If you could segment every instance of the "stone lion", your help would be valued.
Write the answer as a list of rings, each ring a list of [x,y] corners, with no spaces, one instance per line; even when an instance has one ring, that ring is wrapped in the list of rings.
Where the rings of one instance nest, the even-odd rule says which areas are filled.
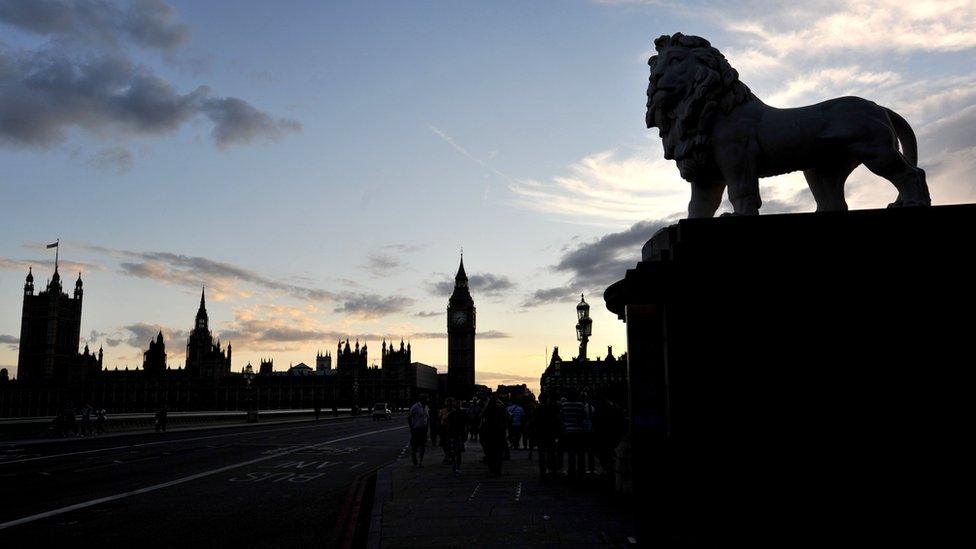
[[[896,112],[859,97],[843,97],[800,108],[783,109],[767,106],[750,91],[722,54],[704,38],[679,34],[661,36],[654,42],[657,53],[649,59],[650,72],[646,118],[647,128],[658,127],[666,159],[675,160],[681,176],[692,184],[689,217],[712,217],[719,206],[726,186],[735,215],[757,215],[761,204],[758,179],[802,170],[817,203],[817,211],[847,210],[843,187],[848,176],[860,164],[895,184],[899,197],[889,207],[931,205],[924,170],[917,168],[917,142],[911,126]]]

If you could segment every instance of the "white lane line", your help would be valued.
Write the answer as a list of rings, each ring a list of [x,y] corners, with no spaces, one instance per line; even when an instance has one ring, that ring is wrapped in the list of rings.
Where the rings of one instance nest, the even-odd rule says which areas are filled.
[[[322,427],[336,425],[344,425],[353,422],[351,421],[337,423],[326,423],[307,426],[285,428],[283,429],[270,429],[259,431],[229,433],[223,434],[180,439],[176,439],[129,445],[120,446],[65,453],[6,461],[0,461],[0,466],[68,456],[102,452],[117,450],[164,444],[186,442],[233,436],[259,434],[271,432],[296,430]]]
[[[92,500],[44,512],[6,522],[0,524],[0,530],[19,525],[86,508],[136,495],[154,491],[232,470],[241,467],[273,459],[296,452],[318,448],[339,442],[371,435],[406,428],[406,426],[401,426],[352,435],[298,448],[277,454],[265,456],[212,470],[198,473],[185,477],[135,490]]]

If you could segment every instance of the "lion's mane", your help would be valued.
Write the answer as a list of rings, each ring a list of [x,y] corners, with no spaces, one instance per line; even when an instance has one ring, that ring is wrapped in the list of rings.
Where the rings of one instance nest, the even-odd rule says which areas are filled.
[[[679,95],[676,102],[664,99],[658,104],[652,99],[656,91],[652,79],[648,91],[647,127],[659,127],[664,148],[665,158],[676,160],[681,175],[685,180],[691,181],[710,176],[712,163],[709,142],[710,135],[715,116],[719,112],[727,114],[739,105],[754,97],[748,87],[739,80],[737,71],[733,69],[725,57],[704,38],[677,33],[673,35],[663,35],[654,41],[657,54],[648,60],[652,73],[659,56],[671,48],[687,49],[695,58],[699,65],[692,82],[683,83],[682,89],[674,91]]]

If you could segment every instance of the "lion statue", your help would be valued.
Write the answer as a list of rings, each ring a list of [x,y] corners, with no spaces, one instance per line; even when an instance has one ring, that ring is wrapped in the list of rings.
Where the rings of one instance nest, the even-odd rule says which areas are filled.
[[[917,167],[917,142],[911,126],[896,112],[859,97],[843,97],[800,108],[783,109],[767,106],[751,92],[722,54],[704,38],[679,34],[661,36],[654,42],[657,54],[649,58],[650,73],[646,117],[647,128],[658,127],[666,159],[675,160],[682,178],[692,183],[688,217],[712,217],[719,206],[726,186],[735,215],[758,215],[761,204],[758,179],[802,170],[817,204],[817,212],[847,210],[843,187],[848,176],[860,164],[894,184],[899,197],[888,207],[925,206],[932,204],[923,170]]]

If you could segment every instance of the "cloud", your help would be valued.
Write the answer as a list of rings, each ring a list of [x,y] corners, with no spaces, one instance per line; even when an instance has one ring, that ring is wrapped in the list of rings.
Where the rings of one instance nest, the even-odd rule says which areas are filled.
[[[134,163],[132,153],[123,147],[113,147],[104,149],[89,159],[88,165],[99,170],[109,171],[113,171],[119,174],[123,174],[129,172],[132,168]]]
[[[727,6],[722,10],[729,29],[744,34],[763,49],[775,52],[777,57],[796,55],[815,55],[843,50],[888,54],[892,52],[907,53],[918,51],[943,52],[956,52],[976,47],[976,4],[968,0],[947,0],[916,2],[904,2],[897,0],[867,0],[841,1],[815,1],[804,5],[784,3],[780,9],[771,8],[767,3],[739,2],[744,9],[736,10],[737,18],[729,18]]]
[[[13,53],[0,51],[0,144],[22,147],[46,147],[63,140],[70,127],[98,133],[118,132],[122,135],[157,135],[175,131],[192,118],[202,114],[213,123],[212,134],[218,146],[247,143],[257,138],[276,139],[286,132],[301,130],[299,122],[283,119],[275,120],[240,99],[213,97],[208,87],[201,86],[186,94],[179,93],[171,83],[157,76],[149,69],[117,55],[101,55],[83,62],[60,52],[25,52]]]
[[[364,267],[375,276],[384,277],[396,274],[398,269],[403,266],[403,262],[397,258],[386,254],[370,254]]]
[[[423,311],[417,312],[414,316],[422,318],[427,318],[440,316],[446,313],[443,311]]]
[[[190,29],[180,21],[178,11],[163,0],[133,0],[125,11],[113,3],[105,0],[0,0],[0,21],[28,32],[43,35],[70,42],[78,42],[119,48],[126,41],[142,47],[164,50],[176,49],[189,41]]]
[[[420,340],[427,339],[447,339],[448,335],[446,331],[444,332],[421,332],[413,333],[408,336],[412,339],[416,339]],[[493,330],[482,332],[476,332],[476,339],[506,339],[512,337],[507,333]]]
[[[274,119],[270,115],[255,108],[245,101],[233,97],[221,98],[206,99],[202,104],[202,110],[211,120],[214,124],[212,134],[218,146],[224,148],[230,145],[250,143],[256,139],[275,140],[287,133],[302,131],[302,123],[292,119]]]
[[[91,251],[130,260],[121,262],[119,266],[121,273],[133,277],[157,280],[169,284],[194,288],[205,286],[213,291],[212,296],[220,300],[227,295],[248,295],[238,284],[242,283],[281,292],[297,298],[316,301],[333,300],[337,298],[337,294],[329,291],[302,285],[288,283],[267,277],[256,272],[230,263],[197,256],[190,256],[168,252],[140,252],[107,248],[95,245],[79,244],[84,248]]]
[[[510,184],[509,189],[513,194],[516,206],[553,215],[571,222],[600,225],[613,225],[638,219],[667,217],[686,210],[690,194],[689,184],[681,179],[673,162],[664,160],[660,141],[648,142],[645,150],[628,156],[615,149],[593,153],[568,166],[566,175],[557,175],[546,181],[523,179]]]
[[[157,324],[140,322],[123,326],[118,330],[119,338],[106,338],[106,344],[111,347],[125,344],[143,350],[148,349],[149,341],[155,339],[161,331],[167,346],[167,352],[168,356],[185,354],[184,347],[189,331],[170,328]]]
[[[477,293],[491,297],[500,297],[506,294],[515,288],[518,285],[505,275],[498,275],[490,273],[474,274],[468,277],[468,285],[472,292]],[[453,278],[445,278],[444,280],[436,282],[430,284],[430,291],[435,295],[450,295],[453,291],[455,283]]]
[[[513,385],[525,383],[538,383],[542,375],[532,376],[500,372],[495,372],[478,370],[476,373],[477,381],[482,384],[488,384],[485,382],[490,382],[493,384]]]
[[[375,318],[401,312],[405,310],[414,304],[414,300],[408,297],[396,296],[381,296],[376,294],[360,293],[345,293],[338,297],[338,304],[333,312],[350,314],[364,319]]]
[[[24,271],[25,275],[29,268],[36,267],[53,272],[54,257],[39,259],[13,259],[0,257],[0,270]],[[101,271],[106,271],[104,266],[96,264],[63,260],[59,260],[59,272],[64,273],[71,273]],[[39,271],[33,271],[35,278],[35,286],[41,285],[40,278],[42,276]]]
[[[564,303],[573,298],[576,292],[572,287],[560,286],[544,289],[540,289],[527,296],[523,302],[522,306],[527,308],[557,303]]]
[[[4,334],[0,334],[0,344],[8,345],[8,348],[13,351],[17,350],[19,345],[19,338],[9,335]]]
[[[626,230],[606,234],[592,241],[587,242],[565,252],[553,267],[554,271],[571,274],[572,278],[571,284],[574,288],[585,289],[602,289],[621,278],[627,269],[633,268],[640,259],[640,252],[643,244],[657,231],[671,223],[666,220],[649,220],[636,223]]]

